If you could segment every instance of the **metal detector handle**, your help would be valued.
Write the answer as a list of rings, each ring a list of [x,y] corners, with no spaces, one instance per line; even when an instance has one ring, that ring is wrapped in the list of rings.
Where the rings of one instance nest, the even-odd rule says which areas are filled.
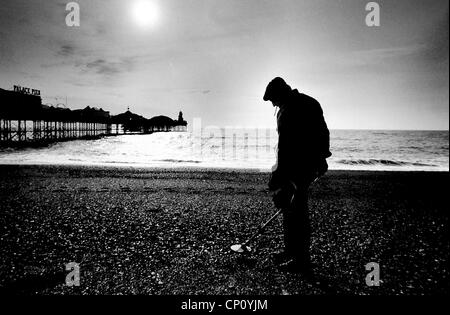
[[[279,208],[277,212],[266,222],[259,227],[258,231],[251,236],[248,240],[241,244],[242,248],[243,247],[247,246],[251,241],[262,233],[268,224],[269,224],[285,210],[283,208]],[[297,188],[297,187],[294,182],[291,182],[294,187],[294,189],[296,192]],[[291,199],[291,203],[294,201],[295,197],[295,192],[294,193]],[[311,183],[315,183],[320,177],[318,177]]]
[[[279,209],[269,220],[259,227],[258,231],[254,234],[244,243],[241,245],[246,245],[249,243],[256,237],[262,233],[267,225],[271,223],[274,219],[280,215],[283,210],[284,209]]]

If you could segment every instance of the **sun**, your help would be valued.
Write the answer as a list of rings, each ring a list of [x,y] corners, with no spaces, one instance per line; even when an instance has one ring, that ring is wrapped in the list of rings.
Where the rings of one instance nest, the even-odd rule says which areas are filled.
[[[134,4],[132,10],[132,14],[136,23],[142,27],[149,27],[155,25],[158,20],[159,16],[159,11],[157,6],[154,1],[150,0],[137,0]]]

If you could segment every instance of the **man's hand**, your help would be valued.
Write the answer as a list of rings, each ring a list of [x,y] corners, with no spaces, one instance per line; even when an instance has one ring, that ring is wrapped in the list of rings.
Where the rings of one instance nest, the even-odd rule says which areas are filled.
[[[289,185],[277,190],[276,190],[272,197],[275,207],[279,209],[284,209],[289,207],[290,206],[294,196],[295,192],[295,188],[293,185]]]
[[[277,189],[279,190],[275,191],[272,197],[272,199],[276,208],[279,209],[285,208],[286,206],[285,195],[284,197],[282,189]]]
[[[268,185],[270,191],[275,191],[277,190],[277,186],[274,179],[274,175],[272,174],[271,174]]]
[[[322,177],[328,170],[328,165],[326,159],[321,159],[318,165],[318,177]]]
[[[283,185],[285,181],[283,181],[278,172],[273,172],[270,177],[268,185],[269,186],[269,190],[274,192],[282,188]]]

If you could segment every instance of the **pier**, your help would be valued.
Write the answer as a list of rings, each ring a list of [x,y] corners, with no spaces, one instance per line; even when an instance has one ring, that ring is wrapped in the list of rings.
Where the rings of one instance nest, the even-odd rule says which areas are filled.
[[[149,119],[133,113],[128,109],[125,113],[114,116],[101,108],[87,107],[83,109],[73,110],[66,108],[44,105],[40,96],[40,91],[15,87],[13,91],[0,89],[0,146],[4,147],[31,146],[41,146],[56,142],[83,139],[96,139],[106,136],[114,136],[126,134],[147,134],[156,132],[187,131],[187,122],[183,119],[181,111],[177,121],[165,116],[159,116]]]

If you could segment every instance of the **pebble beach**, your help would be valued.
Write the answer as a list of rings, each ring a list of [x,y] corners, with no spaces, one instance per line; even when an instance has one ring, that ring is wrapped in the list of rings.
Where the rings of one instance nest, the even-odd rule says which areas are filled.
[[[314,273],[324,282],[312,281],[299,274],[282,273],[275,267],[271,254],[283,248],[281,218],[277,219],[254,243],[250,255],[240,255],[232,252],[229,246],[243,241],[257,229],[259,225],[275,212],[267,186],[269,174],[255,171],[207,169],[154,169],[113,167],[54,166],[0,166],[0,289],[2,293],[25,295],[119,294],[154,295],[206,294],[211,295],[335,295],[449,295],[449,251],[448,172],[397,172],[331,171],[311,187],[309,207],[312,229],[311,253]],[[76,262],[80,267],[80,286],[70,287],[65,284],[66,264]],[[380,287],[366,286],[366,263],[375,262],[380,266]]]

